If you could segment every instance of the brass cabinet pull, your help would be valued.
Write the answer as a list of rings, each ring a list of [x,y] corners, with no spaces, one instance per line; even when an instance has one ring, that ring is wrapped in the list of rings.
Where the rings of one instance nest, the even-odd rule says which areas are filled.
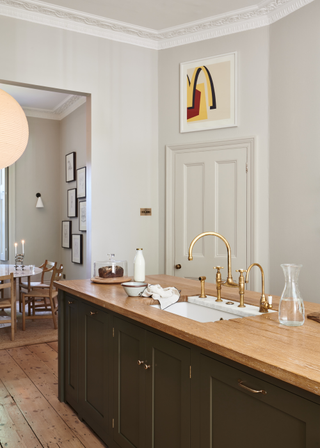
[[[151,365],[144,364],[144,369],[147,370],[151,368]]]
[[[74,303],[73,301],[68,301],[69,306],[70,305]]]
[[[245,385],[241,379],[239,379],[238,382],[239,386],[252,393],[257,394],[262,393],[260,394],[266,395],[267,393],[268,392],[262,389],[261,390],[253,389]]]
[[[96,311],[97,312],[90,311],[90,313],[91,316],[99,313]]]
[[[144,364],[144,361],[140,360],[138,360],[137,363],[139,366]]]
[[[181,264],[176,264],[175,267],[177,269],[181,269],[182,265],[181,267]]]

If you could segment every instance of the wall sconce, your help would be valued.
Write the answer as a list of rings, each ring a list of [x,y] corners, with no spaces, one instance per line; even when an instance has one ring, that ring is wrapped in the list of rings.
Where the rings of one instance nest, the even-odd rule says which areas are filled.
[[[41,194],[39,193],[37,193],[36,196],[37,197],[36,208],[43,208],[44,206],[43,202],[41,198]]]
[[[10,95],[6,92],[0,89],[0,169],[10,166],[20,158],[27,146],[29,135],[29,131],[28,124],[25,113],[17,101]]]

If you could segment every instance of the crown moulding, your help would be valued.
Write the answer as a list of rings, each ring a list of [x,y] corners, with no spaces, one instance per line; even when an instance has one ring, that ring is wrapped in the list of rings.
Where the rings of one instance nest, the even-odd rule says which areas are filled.
[[[189,23],[179,26],[157,31],[81,12],[62,7],[57,7],[49,3],[30,0],[0,0],[0,15],[14,18],[85,34],[152,49],[159,50],[192,43],[269,25],[279,20],[315,0],[268,0],[261,2],[255,6]]]
[[[86,97],[82,96],[75,95],[71,95],[68,99],[63,102],[55,109],[50,111],[41,109],[33,108],[23,108],[24,111],[27,117],[40,118],[60,121],[83,104],[86,102]]]

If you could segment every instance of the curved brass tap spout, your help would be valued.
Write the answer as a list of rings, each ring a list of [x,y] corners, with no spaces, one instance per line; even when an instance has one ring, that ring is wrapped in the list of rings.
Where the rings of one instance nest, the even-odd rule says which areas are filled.
[[[266,301],[265,292],[265,282],[264,273],[263,269],[260,264],[256,263],[252,263],[247,270],[245,281],[245,283],[249,283],[249,274],[252,267],[255,266],[259,267],[260,271],[261,271],[262,287],[262,292],[260,300],[260,307],[259,311],[264,313],[269,311],[267,310],[273,306],[269,305],[267,299]]]
[[[188,260],[193,260],[192,252],[193,250],[194,244],[201,238],[205,236],[215,236],[219,238],[225,243],[227,250],[228,276],[226,281],[221,284],[223,284],[227,286],[236,287],[238,287],[238,284],[234,281],[232,277],[231,260],[231,250],[230,246],[228,242],[221,234],[214,232],[204,232],[195,237],[192,241],[189,248],[188,256]]]

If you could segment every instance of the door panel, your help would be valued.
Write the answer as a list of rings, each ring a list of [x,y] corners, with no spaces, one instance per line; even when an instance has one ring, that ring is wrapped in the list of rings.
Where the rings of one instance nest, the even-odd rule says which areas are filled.
[[[174,227],[175,265],[181,264],[182,268],[174,273],[178,276],[196,278],[205,274],[208,281],[215,281],[215,273],[212,266],[220,265],[226,269],[222,272],[223,278],[226,278],[227,258],[227,252],[225,244],[218,238],[210,236],[200,239],[194,246],[192,263],[187,260],[189,246],[193,238],[200,233],[207,231],[214,231],[224,236],[230,243],[232,254],[233,277],[237,278],[234,270],[247,267],[246,239],[247,235],[246,217],[247,213],[247,187],[246,183],[247,151],[245,147],[237,149],[212,150],[176,153],[175,158],[175,164],[174,175],[175,179],[174,200]]]
[[[114,401],[115,405],[115,419],[114,440],[123,448],[145,448],[144,430],[145,424],[145,394],[144,371],[143,364],[138,365],[138,361],[145,361],[144,331],[138,327],[129,323],[115,318],[115,331],[116,347],[114,355],[114,369],[115,387],[114,391],[115,397]]]
[[[80,342],[83,349],[81,360],[82,369],[81,370],[80,388],[81,392],[81,402],[80,406],[82,418],[102,437],[110,424],[108,416],[108,409],[110,401],[108,387],[110,374],[109,369],[109,344],[108,340],[109,322],[109,314],[89,304],[82,304],[81,311],[81,323]]]
[[[64,329],[65,335],[65,392],[66,401],[74,408],[77,409],[79,396],[79,389],[78,387],[79,381],[78,377],[79,373],[79,362],[78,360],[79,356],[78,333],[78,314],[79,302],[75,298],[67,296],[65,302],[65,325]]]
[[[319,406],[260,379],[242,372],[202,355],[201,360],[201,368],[200,419],[201,423],[200,440],[200,448],[232,448],[236,447],[257,448],[281,448],[285,447],[296,448],[312,448],[318,446],[319,434]],[[239,379],[246,386],[256,391],[263,390],[266,394],[252,392],[239,387]]]
[[[147,362],[150,367],[145,373],[145,379],[148,396],[151,398],[147,402],[146,426],[147,434],[147,448],[186,448],[190,447],[190,396],[191,382],[189,374],[190,370],[190,349],[168,340],[164,338],[148,332],[146,341],[147,347]]]

